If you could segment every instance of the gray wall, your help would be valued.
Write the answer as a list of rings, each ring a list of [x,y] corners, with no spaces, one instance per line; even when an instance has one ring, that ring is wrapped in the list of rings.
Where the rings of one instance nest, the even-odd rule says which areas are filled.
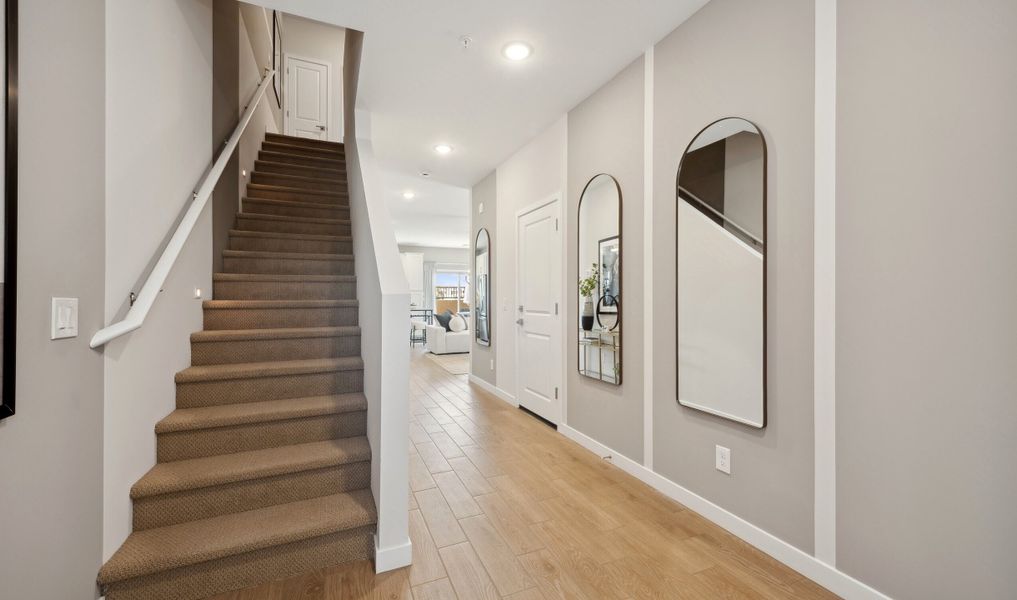
[[[654,467],[659,473],[807,552],[813,549],[814,444],[812,363],[813,359],[813,221],[814,1],[788,0],[778,3],[741,0],[713,0],[655,47],[654,194],[654,422],[653,427]],[[726,115],[742,117],[758,123],[767,141],[769,156],[769,192],[768,427],[759,431],[676,404],[675,355],[675,188],[677,168],[685,147],[704,126]],[[732,449],[732,475],[726,475],[713,468],[716,444]]]
[[[491,321],[489,329],[491,346],[479,345],[474,337],[471,353],[471,373],[493,385],[496,385],[496,345],[498,341],[495,328],[495,322],[498,318],[497,283],[494,271],[496,264],[495,258],[499,250],[497,240],[496,213],[497,191],[496,172],[492,172],[473,187],[472,192],[470,258],[471,281],[476,281],[474,270],[476,237],[481,228],[486,228],[490,237],[490,277],[489,312]],[[483,215],[478,211],[481,203],[485,204]]]
[[[599,90],[568,113],[567,201],[563,213],[567,238],[565,265],[568,290],[562,304],[565,308],[564,317],[568,327],[564,347],[567,357],[567,422],[569,426],[595,439],[638,463],[643,458],[643,235],[644,58],[640,57]],[[579,324],[578,280],[580,276],[578,262],[579,202],[583,189],[590,179],[601,173],[613,175],[621,187],[622,253],[622,385],[616,386],[578,375],[577,343]]]
[[[23,600],[84,599],[97,597],[95,579],[101,562],[102,514],[103,355],[88,348],[89,336],[104,325],[104,220],[104,31],[105,3],[101,0],[51,0],[20,3],[20,185],[17,377],[17,414],[0,423],[0,597]],[[79,297],[79,338],[49,341],[50,298],[54,296]]]
[[[837,244],[837,555],[839,568],[900,599],[963,598],[1013,598],[1017,585],[1017,480],[1014,461],[1017,454],[1017,309],[1017,204],[1013,201],[1017,184],[1017,78],[1013,77],[1017,50],[1017,5],[1011,0],[948,2],[854,0],[838,3]]]
[[[213,2],[212,105],[212,119],[211,146],[214,159],[219,157],[224,142],[230,137],[239,121],[241,110],[239,95],[240,79],[240,15],[238,3],[234,0],[217,0]],[[240,152],[234,152],[213,192],[212,203],[213,252],[212,261],[214,271],[221,271],[223,260],[222,253],[228,246],[229,231],[233,226],[240,196]],[[256,135],[260,133],[255,130],[250,133]]]

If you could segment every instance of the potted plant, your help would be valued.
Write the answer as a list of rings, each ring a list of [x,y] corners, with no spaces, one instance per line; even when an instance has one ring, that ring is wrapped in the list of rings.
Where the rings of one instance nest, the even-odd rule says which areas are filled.
[[[581,316],[581,326],[584,331],[591,331],[594,323],[594,316],[595,308],[593,298],[593,294],[597,291],[599,283],[599,267],[598,263],[593,263],[588,275],[579,281],[579,293],[585,299]]]

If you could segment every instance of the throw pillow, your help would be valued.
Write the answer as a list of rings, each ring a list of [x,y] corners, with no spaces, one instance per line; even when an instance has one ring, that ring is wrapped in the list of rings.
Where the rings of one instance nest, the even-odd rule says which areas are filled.
[[[467,330],[468,326],[466,321],[464,317],[459,314],[455,314],[452,318],[449,323],[450,331],[455,332],[461,332]]]
[[[447,331],[451,331],[449,323],[453,315],[449,309],[444,312],[434,316],[435,321],[440,325]]]

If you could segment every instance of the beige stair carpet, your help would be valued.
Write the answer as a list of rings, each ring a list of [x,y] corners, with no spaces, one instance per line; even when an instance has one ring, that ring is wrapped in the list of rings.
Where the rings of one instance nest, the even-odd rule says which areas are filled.
[[[363,370],[344,150],[341,144],[267,134],[223,257],[223,272],[213,275],[213,299],[204,303],[204,330],[191,334],[192,366],[176,374],[177,409],[155,425],[158,464],[132,487],[133,532],[99,572],[98,583],[108,600],[194,600],[349,561],[371,558],[376,520],[375,504],[370,489],[370,447],[365,436],[367,403],[363,395]]]

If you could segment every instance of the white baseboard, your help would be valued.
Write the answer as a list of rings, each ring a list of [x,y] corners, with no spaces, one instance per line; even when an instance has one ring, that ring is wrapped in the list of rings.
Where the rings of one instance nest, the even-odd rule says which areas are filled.
[[[374,536],[375,550],[375,573],[382,573],[411,565],[412,557],[412,546],[411,542],[408,538],[404,543],[384,548],[379,547],[377,535]]]
[[[518,407],[518,403],[515,399],[514,396],[503,390],[476,376],[471,373],[469,376],[469,382],[476,385],[485,391],[501,399],[514,407]]]
[[[611,462],[624,471],[699,514],[777,560],[847,600],[890,600],[889,597],[767,532],[704,498],[615,451],[567,425],[561,424],[557,431],[600,457],[612,455]]]

